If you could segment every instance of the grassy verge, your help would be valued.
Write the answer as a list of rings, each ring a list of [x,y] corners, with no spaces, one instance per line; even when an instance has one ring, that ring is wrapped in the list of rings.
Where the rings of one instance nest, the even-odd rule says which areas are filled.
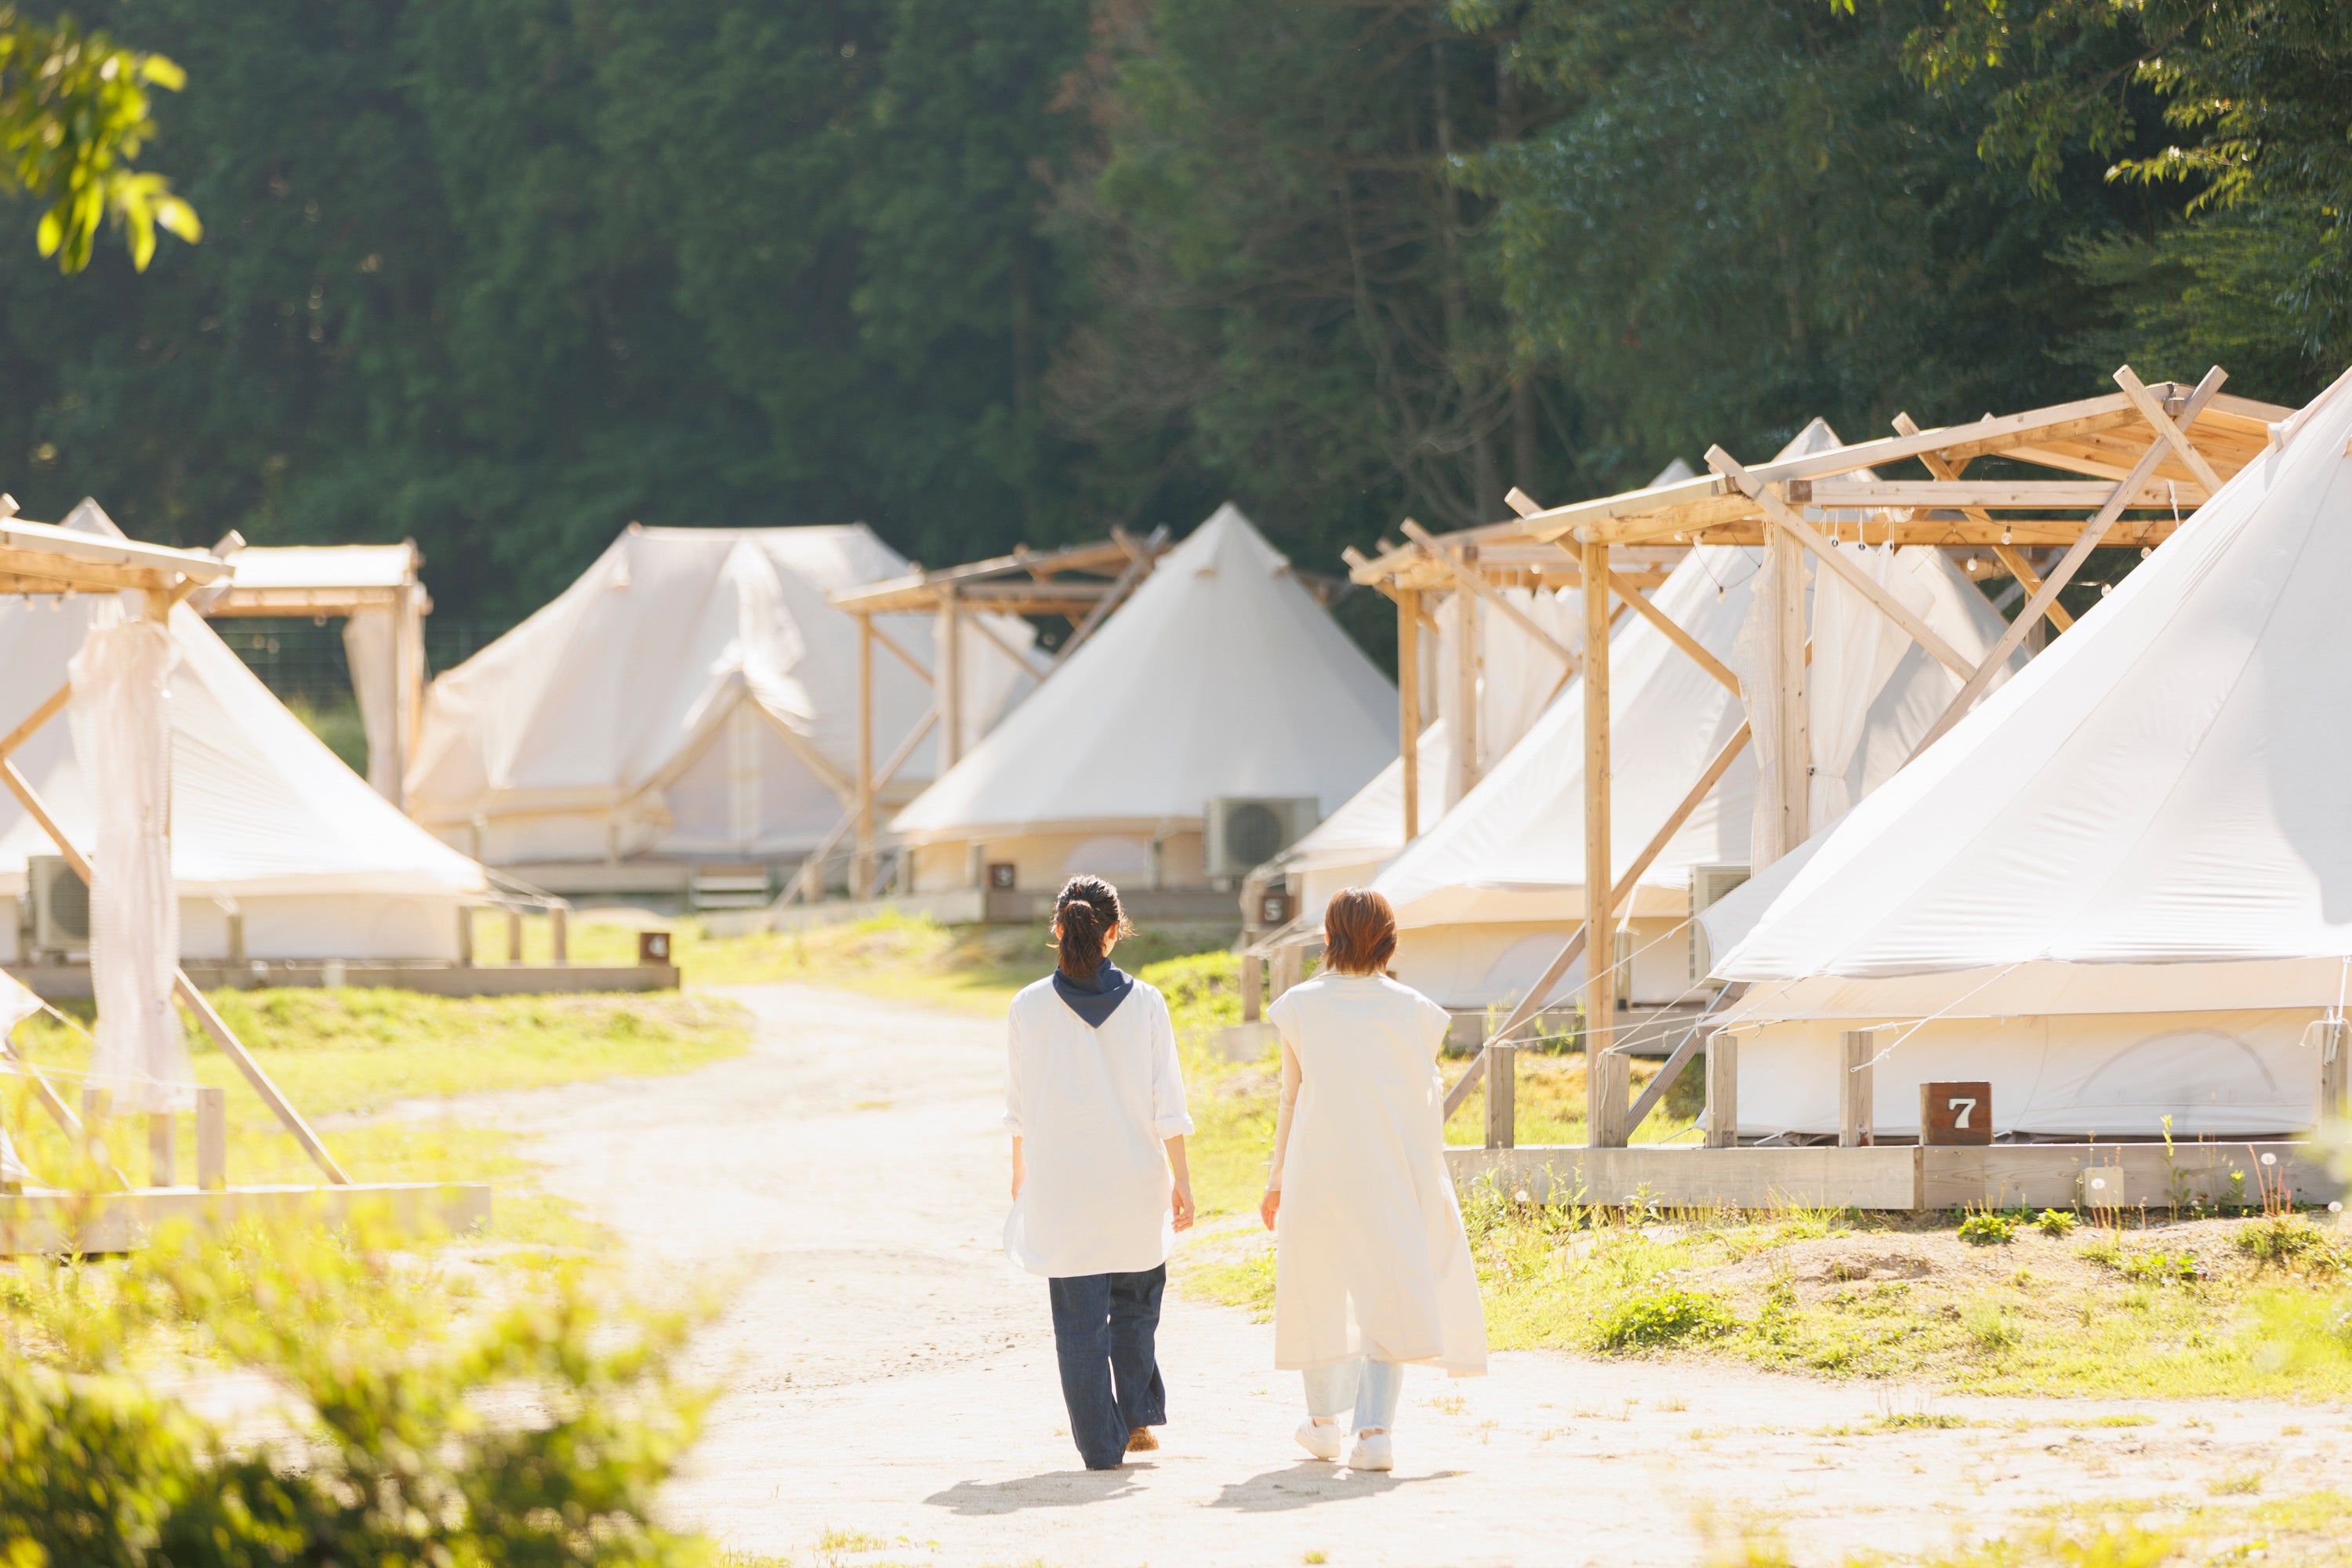
[[[888,913],[865,921],[793,931],[714,938],[692,916],[668,920],[591,913],[574,918],[569,934],[570,958],[582,964],[634,963],[637,929],[648,924],[673,931],[673,956],[693,986],[789,982],[829,985],[983,1013],[1002,1013],[1018,990],[1049,972],[1054,960],[1046,927],[948,927],[929,919]],[[1121,944],[1116,958],[1130,973],[1170,959],[1230,945],[1238,922],[1153,922]],[[478,918],[476,951],[487,962],[502,961],[508,951],[505,916],[486,914]],[[542,963],[552,957],[551,931],[543,916],[523,921],[523,962]]]
[[[2336,1492],[2316,1492],[2251,1503],[2190,1503],[2179,1499],[2107,1501],[2068,1505],[2030,1529],[1927,1559],[1922,1568],[2203,1568],[2207,1564],[2262,1563],[2275,1568],[2311,1568],[2345,1563],[2352,1553],[2352,1499]],[[1760,1568],[1790,1561],[1769,1538],[1747,1541],[1722,1561]]]
[[[490,1239],[578,1246],[590,1238],[563,1203],[529,1191],[530,1165],[513,1136],[495,1129],[377,1115],[397,1102],[607,1078],[683,1071],[743,1052],[750,1041],[748,1017],[735,1003],[690,994],[444,999],[395,990],[347,988],[219,992],[214,1002],[272,1079],[320,1131],[341,1164],[357,1181],[487,1180],[500,1189]],[[198,1081],[227,1089],[230,1177],[238,1184],[308,1182],[317,1171],[224,1055],[191,1025],[192,1062]],[[44,1016],[19,1026],[18,1047],[75,1100],[90,1046],[86,1008],[77,1026]],[[6,1119],[37,1174],[63,1174],[74,1163],[60,1132],[29,1100],[29,1086],[16,1079]],[[131,1174],[144,1177],[143,1137],[123,1136]],[[183,1115],[177,1131],[181,1161],[192,1159],[194,1118]]]

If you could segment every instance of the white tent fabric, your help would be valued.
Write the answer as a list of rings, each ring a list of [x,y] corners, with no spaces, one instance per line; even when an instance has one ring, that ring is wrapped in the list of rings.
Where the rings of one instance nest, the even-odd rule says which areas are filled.
[[[1515,745],[1559,690],[1570,668],[1513,618],[1475,596],[1471,600],[1479,651],[1476,704],[1476,772],[1482,775]],[[1572,653],[1580,653],[1583,631],[1580,591],[1559,592],[1535,588],[1498,588],[1494,590]],[[1461,640],[1456,613],[1450,605],[1438,614],[1435,692],[1437,721],[1447,723],[1449,733],[1459,733]],[[1450,805],[1458,795],[1458,772],[1450,761],[1442,773],[1423,774],[1423,789],[1437,791],[1443,804]]]
[[[410,811],[449,842],[472,845],[492,864],[598,860],[633,856],[792,856],[811,851],[841,820],[854,787],[858,727],[856,621],[826,603],[826,593],[905,574],[908,564],[863,525],[772,529],[648,529],[633,524],[569,589],[496,643],[434,681],[406,787]],[[961,661],[968,744],[1034,681],[995,640],[1026,649],[1034,632],[1018,617],[992,616],[964,629]],[[873,672],[877,770],[922,721],[932,704],[928,680],[877,647]],[[928,671],[935,657],[935,619],[923,615],[877,616],[876,627]],[[935,774],[940,739],[934,729],[897,773],[895,796],[904,800]]]
[[[1279,862],[1288,875],[1300,879],[1299,909],[1317,915],[1334,893],[1346,887],[1368,884],[1406,842],[1403,831],[1403,763],[1400,758],[1391,760],[1374,779],[1294,845]],[[1424,727],[1417,748],[1420,785],[1415,837],[1441,817],[1437,783],[1452,766],[1453,753],[1444,720]]]
[[[13,977],[0,971],[0,1037],[5,1037],[17,1025],[42,1008],[38,996]],[[32,1180],[32,1174],[17,1152],[4,1126],[0,1128],[0,1182],[23,1184]]]
[[[1524,992],[1583,912],[1583,682],[1573,683],[1480,785],[1383,871],[1375,885],[1392,900],[1405,931],[1399,973],[1450,1005],[1482,1005]],[[1628,866],[1746,717],[1738,700],[1645,620],[1631,618],[1612,636],[1612,863]],[[1684,945],[1671,935],[1687,909],[1690,871],[1696,866],[1746,861],[1757,790],[1757,763],[1744,752],[1643,875],[1630,901],[1639,957],[1633,971],[1637,1000],[1668,1001],[1688,986]],[[1846,789],[1860,798],[1892,775],[1958,686],[1953,675],[1915,645],[1867,703],[1861,738],[1843,769]],[[1762,552],[1738,547],[1696,548],[1652,597],[1657,606],[1717,658],[1728,660],[1747,616]],[[2003,624],[1981,595],[1937,552],[1901,551],[1902,568],[1931,598],[1925,618],[1961,653],[1981,658],[1998,638]],[[1571,970],[1561,994],[1579,982]]]
[[[1053,833],[1199,832],[1209,799],[1242,795],[1313,797],[1330,807],[1347,800],[1397,752],[1395,689],[1291,574],[1290,564],[1228,503],[1166,556],[1136,592],[1035,694],[893,821],[892,832],[916,845]]]
[[[454,959],[457,949],[457,909],[488,890],[481,868],[436,842],[367,786],[286,710],[193,610],[179,605],[169,622],[180,659],[170,679],[171,832],[184,954],[207,959],[228,955],[228,910],[239,912],[248,958]],[[108,597],[88,595],[69,602],[0,601],[0,731],[15,727],[67,680],[70,662]],[[93,843],[96,810],[66,723],[49,724],[12,755],[78,845]],[[28,856],[56,853],[47,837],[11,798],[0,797],[0,897],[22,894]],[[120,532],[93,502],[84,501],[65,526],[116,536]]]
[[[1825,1130],[1821,1103],[1835,1083],[1813,1060],[1842,1028],[1883,1026],[1877,1092],[1895,1131],[1916,1122],[1900,1098],[1917,1080],[1990,1077],[1996,1129],[2154,1134],[2168,1114],[2176,1132],[2279,1132],[2310,1125],[2315,1053],[2306,1026],[2344,1001],[2352,966],[2352,737],[2330,717],[2352,677],[2352,634],[2340,605],[2352,573],[2352,375],[2291,420],[2274,449],[2248,468],[2044,654],[1835,829],[1709,912],[1720,973],[1754,983],[1732,1017],[1742,1030],[1742,1126]],[[2094,1080],[2129,1086],[2103,1097],[2075,1087]]]
[[[194,1105],[192,1069],[172,996],[179,958],[179,924],[170,842],[171,743],[167,683],[179,654],[169,629],[152,619],[125,619],[119,602],[108,601],[92,616],[83,647],[68,665],[73,696],[68,710],[75,752],[84,777],[92,781],[90,966],[98,1016],[89,1081],[110,1091],[116,1107],[126,1111],[176,1111]]]
[[[368,748],[368,781],[380,795],[391,799],[398,791],[400,705],[394,693],[420,689],[424,681],[424,652],[421,641],[411,637],[404,647],[397,634],[399,612],[388,607],[362,609],[346,618],[342,636]],[[406,663],[406,670],[395,669],[399,663]]]

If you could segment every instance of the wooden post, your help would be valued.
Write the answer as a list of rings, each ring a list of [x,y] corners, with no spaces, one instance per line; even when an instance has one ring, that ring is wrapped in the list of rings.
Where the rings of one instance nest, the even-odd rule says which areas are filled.
[[[1580,546],[1584,596],[1585,858],[1584,879],[1586,909],[1584,959],[1587,972],[1583,993],[1588,1085],[1588,1142],[1594,1147],[1622,1147],[1626,1143],[1628,1064],[1613,1054],[1616,987],[1612,972],[1614,905],[1611,830],[1611,702],[1609,631],[1612,611],[1608,547],[1606,542],[1588,542]]]
[[[1498,1044],[1486,1047],[1489,1060],[1486,1079],[1485,1105],[1486,1109],[1485,1146],[1492,1150],[1516,1147],[1515,1063],[1516,1046]]]
[[[569,904],[558,899],[549,908],[552,962],[560,966],[568,964],[568,926]]]
[[[2323,1022],[2318,1123],[2323,1130],[2341,1124],[2352,1112],[2352,1021],[2337,1019]]]
[[[1708,1123],[1705,1144],[1711,1148],[1736,1148],[1738,1144],[1738,1038],[1730,1030],[1717,1030],[1709,1036],[1706,1047],[1706,1104]]]
[[[471,967],[475,964],[474,909],[469,905],[461,905],[457,911],[458,954],[457,963],[459,967]]]
[[[874,774],[874,635],[871,615],[858,616],[858,726],[855,807],[856,818],[851,895],[861,901],[874,897],[875,850]]]
[[[1304,950],[1300,945],[1290,943],[1277,948],[1275,952],[1271,985],[1272,994],[1276,999],[1300,983],[1303,976]]]
[[[506,912],[508,963],[511,965],[520,965],[523,956],[523,921],[520,909],[510,908]]]
[[[174,1116],[168,1112],[150,1112],[147,1116],[149,1166],[149,1185],[159,1188],[176,1185],[174,1169]]]
[[[1478,781],[1479,725],[1478,721],[1480,600],[1474,591],[1462,584],[1454,593],[1454,640],[1456,645],[1454,710],[1449,738],[1454,751],[1454,801],[1465,797]],[[1475,570],[1475,547],[1463,547],[1466,564]]]
[[[1239,966],[1242,1019],[1245,1023],[1258,1021],[1262,1016],[1264,1002],[1263,992],[1264,986],[1262,960],[1254,952],[1246,952],[1241,956]]]
[[[1841,1148],[1866,1147],[1874,1143],[1874,1031],[1860,1030],[1843,1032],[1839,1091]]]
[[[1403,831],[1402,842],[1409,844],[1417,837],[1421,780],[1419,772],[1418,743],[1421,730],[1420,592],[1407,589],[1398,594],[1398,670]]]
[[[937,705],[941,717],[940,773],[961,759],[964,738],[963,692],[960,605],[953,584],[940,584],[938,590],[940,596],[934,662]]]
[[[200,1087],[196,1089],[195,1127],[196,1183],[200,1190],[219,1191],[226,1186],[227,1145],[225,1089],[214,1087]]]

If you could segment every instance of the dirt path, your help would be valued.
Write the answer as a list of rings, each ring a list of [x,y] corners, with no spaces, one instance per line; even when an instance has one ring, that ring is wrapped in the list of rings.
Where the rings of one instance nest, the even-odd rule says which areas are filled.
[[[698,1368],[726,1389],[669,1503],[677,1522],[709,1529],[737,1548],[806,1562],[1085,1565],[1293,1564],[1319,1551],[1334,1564],[1701,1563],[1710,1534],[1776,1529],[1800,1564],[1839,1563],[1850,1552],[1937,1550],[2055,1500],[2179,1495],[2203,1501],[2217,1480],[2261,1472],[2267,1494],[2352,1486],[2342,1408],[1934,1398],[1869,1384],[1833,1384],[1715,1366],[1606,1362],[1551,1353],[1501,1354],[1485,1381],[1410,1375],[1393,1476],[1358,1476],[1306,1459],[1288,1436],[1299,1413],[1295,1376],[1270,1370],[1271,1329],[1171,1290],[1160,1343],[1172,1416],[1162,1452],[1115,1474],[1084,1472],[1064,1432],[1043,1283],[1013,1272],[999,1252],[1005,1164],[998,1118],[1003,1037],[993,1024],[837,992],[773,985],[736,992],[761,1020],[752,1055],[686,1076],[481,1097],[466,1114],[537,1135],[550,1183],[621,1236],[646,1284],[722,1279],[729,1306],[698,1346]],[[1883,1414],[1925,1410],[1990,1426],[1869,1432]],[[880,1538],[887,1551],[816,1552],[828,1530]],[[2095,1427],[2095,1417],[2141,1410],[2154,1425]]]

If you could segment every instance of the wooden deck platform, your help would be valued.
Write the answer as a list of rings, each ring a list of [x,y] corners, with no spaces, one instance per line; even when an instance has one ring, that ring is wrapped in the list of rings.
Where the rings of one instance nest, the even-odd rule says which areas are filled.
[[[175,1187],[90,1194],[41,1193],[0,1196],[0,1256],[115,1253],[133,1250],[161,1228],[183,1225],[201,1236],[215,1235],[241,1220],[252,1218],[333,1226],[359,1215],[376,1216],[401,1231],[461,1231],[488,1221],[492,1205],[491,1187],[478,1184],[355,1184],[342,1186],[244,1186],[217,1190]]]
[[[2261,1203],[2263,1187],[2284,1188],[2299,1204],[2323,1204],[2341,1197],[2345,1185],[2331,1173],[2324,1150],[2305,1141],[2192,1142],[2053,1143],[1952,1147],[1915,1146],[1706,1149],[1685,1144],[1592,1149],[1581,1146],[1449,1147],[1446,1157],[1455,1181],[1463,1188],[1488,1175],[1507,1193],[1526,1192],[1531,1199],[1619,1205],[1637,1198],[1657,1206],[1703,1208],[1838,1207],[1895,1211],[1949,1210],[1969,1205],[2070,1207],[2078,1203],[2080,1173],[2091,1170],[2108,1184],[2098,1195],[2115,1207],[2167,1209],[2187,1201]]]

